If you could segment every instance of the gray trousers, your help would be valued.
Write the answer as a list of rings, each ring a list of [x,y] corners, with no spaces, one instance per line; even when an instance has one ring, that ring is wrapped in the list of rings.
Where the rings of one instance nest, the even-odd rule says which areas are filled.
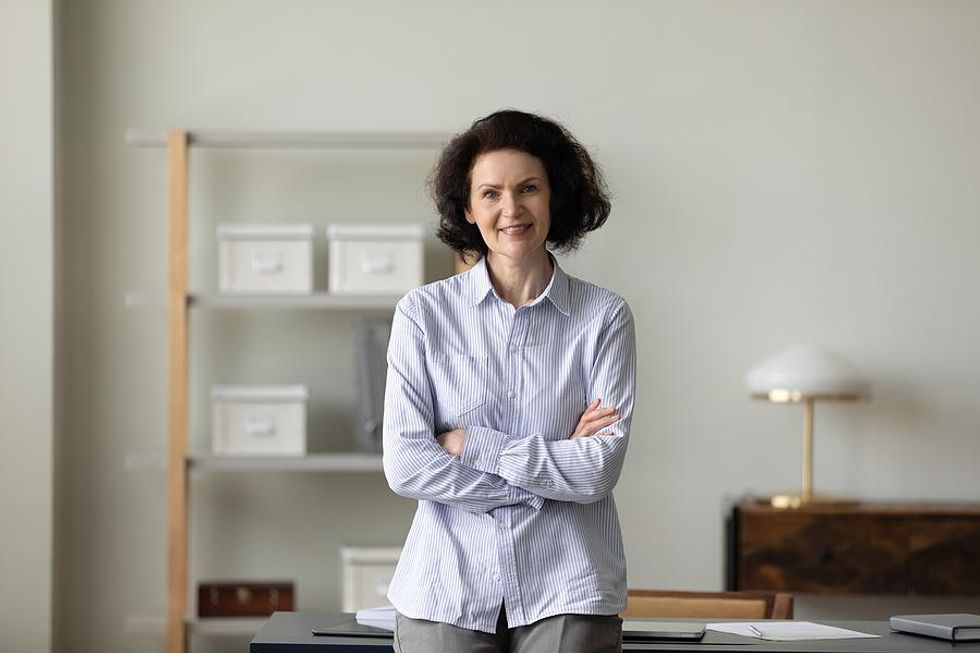
[[[505,612],[502,606],[495,634],[461,628],[444,623],[412,619],[396,613],[396,626],[394,638],[395,653],[620,653],[622,649],[622,620],[617,616],[559,615],[543,619],[527,626],[508,629]]]

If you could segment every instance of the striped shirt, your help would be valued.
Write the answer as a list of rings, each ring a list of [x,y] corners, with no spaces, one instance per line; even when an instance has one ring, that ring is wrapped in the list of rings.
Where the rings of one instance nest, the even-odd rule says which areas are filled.
[[[624,461],[634,401],[635,345],[633,318],[627,302],[617,294],[565,274],[552,256],[554,271],[547,289],[534,300],[516,309],[496,295],[483,259],[465,273],[411,290],[396,306],[389,345],[384,417],[384,472],[395,493],[418,500],[418,507],[387,596],[401,614],[493,634],[502,602],[512,629],[558,614],[613,615],[626,607],[626,565],[613,491]],[[569,439],[588,403],[598,397],[603,407],[615,407],[622,418],[599,435]],[[457,427],[467,429],[460,458],[447,454],[434,437]]]

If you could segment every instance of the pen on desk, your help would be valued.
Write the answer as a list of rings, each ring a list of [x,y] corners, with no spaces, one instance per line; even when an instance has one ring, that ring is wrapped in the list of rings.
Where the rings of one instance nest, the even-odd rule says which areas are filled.
[[[752,624],[748,624],[748,628],[756,637],[761,638],[765,637],[761,630]]]

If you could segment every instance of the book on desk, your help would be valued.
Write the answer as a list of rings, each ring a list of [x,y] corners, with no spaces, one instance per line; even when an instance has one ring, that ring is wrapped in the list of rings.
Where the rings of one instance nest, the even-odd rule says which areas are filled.
[[[954,641],[980,641],[980,615],[963,613],[942,614],[896,615],[889,620],[890,627],[894,630]]]

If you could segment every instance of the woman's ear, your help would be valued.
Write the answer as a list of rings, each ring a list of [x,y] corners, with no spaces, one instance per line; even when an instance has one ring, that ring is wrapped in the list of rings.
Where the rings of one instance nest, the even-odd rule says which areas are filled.
[[[464,216],[467,222],[471,224],[476,224],[475,218],[473,218],[472,214],[468,206],[464,208]]]

